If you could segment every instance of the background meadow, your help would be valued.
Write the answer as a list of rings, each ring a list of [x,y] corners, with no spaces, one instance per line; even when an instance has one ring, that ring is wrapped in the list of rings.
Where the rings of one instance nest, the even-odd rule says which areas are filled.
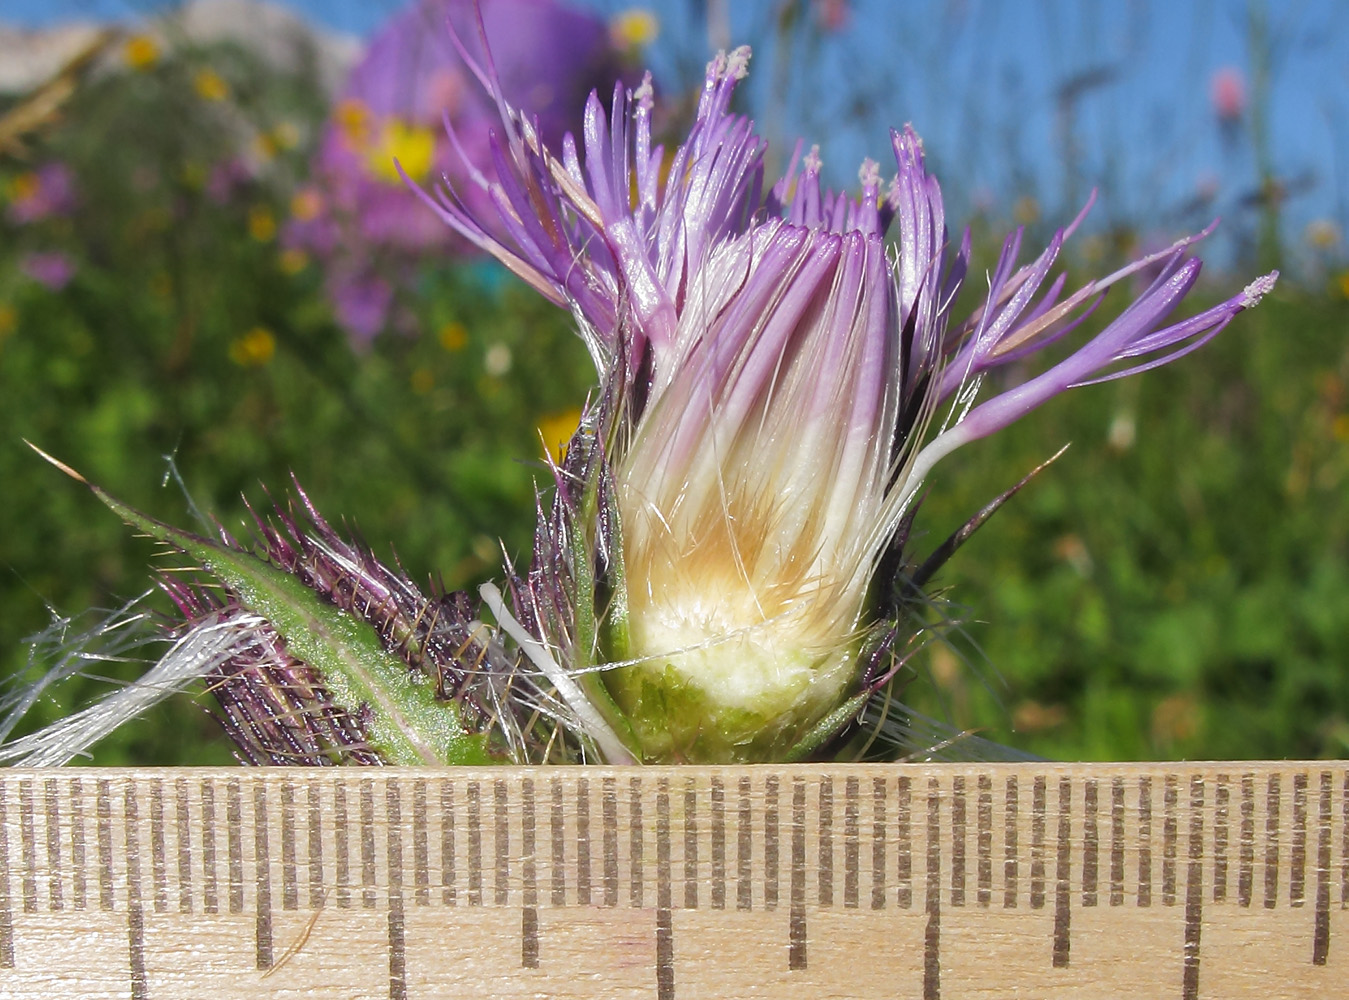
[[[885,5],[798,0],[731,5],[709,2],[636,9],[589,3],[605,58],[565,79],[655,67],[668,137],[679,136],[710,43],[750,41],[757,49],[745,106],[773,141],[818,140],[837,185],[850,186],[865,151],[884,161],[885,126],[914,119],[947,194],[953,228],[970,221],[981,267],[1015,224],[1040,246],[1098,184],[1101,202],[1066,257],[1069,270],[1086,279],[1224,215],[1192,312],[1272,266],[1284,270],[1278,290],[1197,355],[1143,377],[1068,393],[1016,426],[943,462],[920,509],[918,549],[926,549],[1067,442],[1073,446],[972,538],[937,579],[963,623],[951,642],[926,651],[908,695],[923,710],[1022,749],[1062,759],[1349,756],[1349,205],[1346,15],[1335,5],[1200,4],[1170,33],[1159,4],[1122,4],[1096,22],[1072,5],[1037,3],[1030,29],[1015,28],[1009,4],[928,2],[886,21]],[[397,78],[409,102],[394,113],[350,72],[393,4],[351,7],[353,39],[296,18],[281,50],[248,34],[246,4],[208,0],[175,12],[73,3],[70,13],[106,16],[42,72],[8,73],[18,51],[0,36],[0,263],[0,675],[20,679],[39,669],[24,638],[89,607],[112,607],[150,587],[153,548],[22,444],[27,438],[142,510],[186,526],[206,513],[234,531],[298,480],[320,509],[420,577],[460,589],[500,574],[501,555],[526,560],[542,454],[569,433],[594,374],[568,319],[500,269],[419,223],[427,213],[377,163],[392,152],[434,177],[444,154],[424,105],[449,84]],[[101,744],[96,763],[206,763],[231,759],[201,701],[184,696]],[[144,665],[99,663],[34,708],[29,726],[58,717]],[[1019,67],[1037,51],[1012,51],[1023,29],[1054,55],[1036,74]],[[193,18],[214,4],[226,28],[208,33]],[[1095,329],[1126,303],[1118,290],[1091,321]],[[417,56],[433,69],[448,50],[430,42]]]

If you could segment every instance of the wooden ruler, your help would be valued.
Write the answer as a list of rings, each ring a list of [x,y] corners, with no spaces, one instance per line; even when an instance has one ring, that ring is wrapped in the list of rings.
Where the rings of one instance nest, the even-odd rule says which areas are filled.
[[[0,773],[0,997],[498,997],[711,998],[924,997],[1349,998],[1349,763],[1340,763],[868,765],[696,768],[10,770]]]

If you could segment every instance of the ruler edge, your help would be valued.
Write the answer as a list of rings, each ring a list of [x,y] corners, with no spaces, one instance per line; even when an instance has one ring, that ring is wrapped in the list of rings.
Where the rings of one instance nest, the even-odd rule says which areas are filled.
[[[680,786],[753,775],[776,775],[786,783],[903,775],[927,785],[935,796],[937,780],[944,778],[942,799],[954,786],[950,779],[969,776],[1041,778],[1059,783],[1152,778],[1177,786],[1183,803],[1186,787],[1221,776],[1239,780],[1247,775],[1258,780],[1280,775],[1336,774],[1335,789],[1349,789],[1349,759],[1313,761],[1258,761],[990,762],[817,763],[785,765],[663,766],[582,766],[386,768],[196,767],[127,768],[79,767],[7,768],[0,782],[17,795],[17,782],[28,780],[37,792],[37,783],[62,777],[111,783],[114,787],[178,779],[221,780],[255,787],[288,781],[301,788],[312,777],[353,783],[367,779],[466,782],[516,782],[545,775],[544,781],[591,779],[598,784],[608,778],[647,776],[655,780],[680,777]],[[1334,821],[1343,827],[1349,817],[1349,791],[1335,795],[1341,808],[1335,810]],[[5,820],[10,833],[17,832],[12,794]],[[12,870],[15,846],[11,839],[7,849]],[[126,818],[134,824],[145,820],[145,814]],[[671,799],[678,794],[674,781],[670,782]],[[132,958],[133,985],[137,978],[137,966]],[[148,908],[138,900],[136,915]],[[1291,780],[1284,785],[1284,794],[1291,794]],[[1349,843],[1348,827],[1340,833]],[[1206,796],[1201,809],[1212,806]],[[1349,866],[1349,855],[1338,860]],[[1311,781],[1302,782],[1305,792]]]
[[[42,767],[0,767],[0,782],[9,777],[51,777],[66,774],[76,777],[122,778],[215,777],[257,777],[304,780],[299,776],[446,777],[529,776],[563,774],[612,777],[648,774],[654,777],[688,777],[775,773],[785,776],[837,775],[850,773],[877,775],[886,773],[907,774],[1031,773],[1060,776],[1107,777],[1246,771],[1260,773],[1342,768],[1349,769],[1349,758],[1338,759],[1130,761],[855,762],[763,763],[702,765],[686,764],[650,765],[513,765],[332,767],[227,765],[134,767],[130,766],[66,765]]]

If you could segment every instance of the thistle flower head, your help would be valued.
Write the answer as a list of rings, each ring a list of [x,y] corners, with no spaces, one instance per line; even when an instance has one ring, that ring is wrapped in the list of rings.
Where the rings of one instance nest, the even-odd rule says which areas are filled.
[[[602,670],[605,690],[595,694],[642,759],[763,759],[789,755],[818,738],[877,676],[865,652],[904,644],[896,604],[878,599],[875,574],[903,540],[903,521],[933,464],[956,447],[1000,429],[1065,389],[1153,368],[1201,346],[1272,286],[1274,274],[1195,317],[1172,322],[1170,314],[1196,281],[1201,263],[1188,251],[1207,231],[1065,294],[1065,276],[1049,276],[1061,249],[1088,209],[1028,264],[1019,264],[1023,232],[1009,234],[978,309],[958,323],[950,313],[970,266],[970,236],[950,242],[939,185],[926,169],[921,141],[910,127],[892,133],[893,173],[886,183],[876,162],[863,163],[858,198],[822,188],[819,150],[797,151],[787,175],[770,186],[764,176],[764,140],[729,105],[751,55],[742,47],[710,62],[690,135],[669,157],[651,139],[652,84],[615,89],[608,109],[592,94],[580,145],[569,136],[559,151],[546,148],[533,121],[503,98],[490,60],[477,70],[503,117],[493,144],[494,173],[472,177],[496,208],[483,214],[456,188],[422,196],[451,227],[495,256],[551,300],[573,310],[605,384],[585,426],[584,456],[560,468],[553,530],[543,533],[535,564],[566,562],[567,572],[537,573],[519,601],[540,637],[580,671]],[[1026,358],[1071,332],[1110,287],[1146,269],[1157,273],[1150,286],[1107,327],[1050,368],[981,401],[978,392],[988,371]]]

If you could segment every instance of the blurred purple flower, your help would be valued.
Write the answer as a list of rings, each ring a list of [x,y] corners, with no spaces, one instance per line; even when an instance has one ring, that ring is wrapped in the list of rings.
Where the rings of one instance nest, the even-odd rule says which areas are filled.
[[[367,274],[351,274],[335,269],[329,276],[329,290],[339,322],[362,343],[368,343],[383,329],[393,300],[393,288],[382,278]]]
[[[241,158],[235,157],[213,165],[206,181],[205,190],[208,197],[217,204],[223,205],[229,202],[236,192],[255,179],[255,171]]]
[[[7,213],[11,221],[21,225],[33,223],[50,217],[67,215],[76,205],[74,177],[72,171],[64,163],[52,162],[20,175],[11,182],[11,199]]]
[[[477,84],[455,47],[455,33],[476,59],[484,58],[473,0],[422,0],[396,14],[374,38],[361,62],[353,69],[334,108],[315,159],[313,184],[302,192],[283,238],[286,247],[307,250],[329,266],[329,293],[337,306],[361,299],[360,328],[348,325],[358,342],[367,342],[384,326],[387,313],[374,308],[381,298],[386,311],[398,280],[427,251],[478,253],[472,243],[457,238],[419,205],[397,174],[395,159],[408,174],[420,180],[444,175],[468,191],[474,211],[491,211],[490,196],[470,182],[473,170],[490,170],[489,130],[499,124],[500,114],[492,98]],[[507,98],[531,108],[545,142],[557,145],[567,131],[579,128],[585,94],[598,85],[607,89],[622,73],[605,22],[548,0],[481,0],[481,17],[497,74]],[[444,123],[451,124],[459,146],[447,135]],[[380,285],[387,289],[376,296],[369,292]]]
[[[69,256],[61,252],[34,252],[26,255],[21,260],[20,267],[24,274],[53,291],[61,291],[72,279],[76,271],[75,264]]]

